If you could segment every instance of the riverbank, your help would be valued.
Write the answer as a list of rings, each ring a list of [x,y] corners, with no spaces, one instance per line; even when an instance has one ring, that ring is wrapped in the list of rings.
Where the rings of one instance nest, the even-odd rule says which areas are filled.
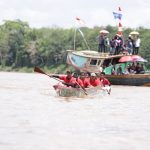
[[[72,70],[70,71],[75,72],[75,69],[73,67],[66,64],[59,64],[57,65],[52,65],[49,67],[39,67],[42,69],[46,72],[48,73],[52,73],[61,74],[66,72],[66,70]],[[34,72],[34,67],[29,67],[31,68],[25,67],[18,68],[8,67],[4,67],[0,66],[0,71],[7,72],[19,72],[26,73],[30,73]],[[150,70],[147,70],[146,73],[149,74],[150,74]]]
[[[57,73],[57,74],[61,73],[65,73],[68,69],[72,71],[75,71],[72,67],[66,64],[60,64],[56,65],[52,65],[49,67],[39,67],[42,69],[46,72],[51,73]],[[4,67],[0,66],[0,71],[7,72],[19,72],[30,73],[34,72],[34,67],[29,67],[31,68],[25,67],[18,68],[10,67]]]

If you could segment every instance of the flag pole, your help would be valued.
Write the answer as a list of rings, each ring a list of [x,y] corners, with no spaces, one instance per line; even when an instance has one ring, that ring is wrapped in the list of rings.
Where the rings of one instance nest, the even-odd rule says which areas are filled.
[[[75,44],[76,42],[76,36],[77,28],[75,26],[74,35],[74,52],[76,48]]]
[[[85,25],[85,24],[84,20],[83,20],[78,17],[76,17],[76,20],[78,23],[77,27],[75,28],[74,39],[74,51],[75,49],[75,43],[77,31],[77,29],[80,33],[89,51],[90,49],[90,48],[85,38],[83,33],[80,29],[80,25]]]
[[[84,41],[88,49],[89,51],[90,49],[89,45],[88,45],[86,40],[82,31],[78,28],[78,30],[83,38]]]

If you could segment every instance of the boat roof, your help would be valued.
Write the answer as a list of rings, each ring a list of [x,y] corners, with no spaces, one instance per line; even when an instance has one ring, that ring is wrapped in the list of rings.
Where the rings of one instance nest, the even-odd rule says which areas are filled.
[[[108,59],[115,58],[119,58],[125,55],[123,54],[115,55],[111,55],[108,53],[101,53],[96,51],[90,50],[77,51],[73,50],[67,50],[67,52],[72,52],[72,54],[85,57],[89,58],[102,59]]]

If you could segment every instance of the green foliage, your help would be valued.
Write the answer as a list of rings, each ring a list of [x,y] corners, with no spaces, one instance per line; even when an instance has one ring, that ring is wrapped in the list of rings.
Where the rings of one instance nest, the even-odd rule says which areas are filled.
[[[35,66],[39,66],[49,68],[54,72],[60,72],[65,69],[70,67],[66,65],[66,50],[70,49],[74,49],[74,37],[75,29],[71,28],[70,29],[54,28],[43,28],[37,29],[29,27],[28,23],[24,22],[20,20],[16,20],[12,21],[6,20],[4,24],[0,26],[0,69],[7,68],[6,70],[20,70],[23,68],[22,70],[27,70],[27,68],[31,68]],[[93,50],[97,51],[98,47],[98,42],[96,38],[98,36],[101,29],[105,29],[109,31],[109,38],[111,39],[117,32],[117,28],[109,25],[105,27],[101,26],[101,27],[97,26],[90,28],[84,27],[80,28],[84,35],[84,40],[81,34],[77,28],[76,33],[76,37],[75,44],[76,50],[84,50],[88,49],[87,45],[85,44],[85,39],[89,47]],[[142,27],[136,29],[140,34],[141,42],[140,55],[142,56],[150,62],[150,29],[146,29]],[[125,40],[129,34],[134,29],[129,28],[125,28],[123,32]],[[148,67],[150,68],[150,63]]]

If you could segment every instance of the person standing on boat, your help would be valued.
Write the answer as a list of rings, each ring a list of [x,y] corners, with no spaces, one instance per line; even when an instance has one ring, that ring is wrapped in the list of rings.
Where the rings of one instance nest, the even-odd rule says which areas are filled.
[[[136,51],[133,53],[137,55],[138,54],[141,41],[139,37],[138,35],[135,41],[135,49],[134,50]]]
[[[107,35],[106,34],[104,40],[105,44],[104,42],[105,46],[105,50],[106,54],[108,51],[110,54],[110,41]]]
[[[133,44],[132,39],[130,34],[127,40],[127,48],[128,54],[131,54],[129,55],[133,54]]]
[[[121,50],[123,41],[122,42],[122,38],[117,34],[115,37],[115,55],[119,54]]]
[[[51,77],[58,78],[64,81],[63,85],[64,84],[68,86],[76,87],[76,83],[77,85],[76,80],[72,75],[71,71],[67,70],[69,71],[66,71],[66,75],[50,75]]]
[[[110,55],[114,55],[115,51],[115,38],[113,37],[110,41]]]
[[[104,52],[104,54],[106,50],[105,41],[105,37],[103,33],[99,33],[101,34],[98,36],[99,47],[98,45],[98,52]]]
[[[95,73],[91,73],[90,80],[89,80],[91,85],[94,87],[97,86],[101,85],[102,87],[102,84],[98,78],[97,77]]]

